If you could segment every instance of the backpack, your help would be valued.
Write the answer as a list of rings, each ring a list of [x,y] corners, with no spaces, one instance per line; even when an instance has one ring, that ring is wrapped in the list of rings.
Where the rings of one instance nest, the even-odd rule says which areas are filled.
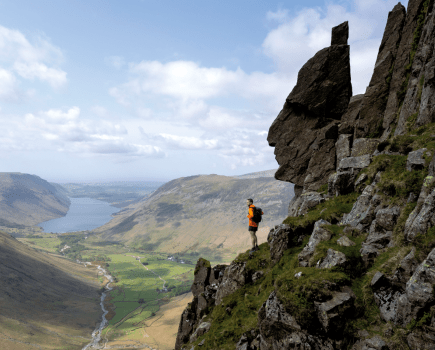
[[[259,223],[262,221],[262,209],[257,207],[253,207],[253,215],[252,221],[253,221],[258,224]]]

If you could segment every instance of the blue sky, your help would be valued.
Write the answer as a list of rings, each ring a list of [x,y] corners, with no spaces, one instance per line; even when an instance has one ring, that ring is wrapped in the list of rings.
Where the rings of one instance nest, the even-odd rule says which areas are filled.
[[[319,50],[329,45],[331,28],[348,19],[350,27],[352,78],[354,94],[363,93],[369,81],[388,14],[397,2],[380,0],[332,1],[170,1],[132,0],[126,1],[78,0],[74,1],[0,0],[0,115],[3,127],[0,133],[0,171],[36,174],[47,180],[61,182],[139,180],[167,180],[183,176],[214,173],[232,175],[277,168],[272,149],[266,144],[267,131],[296,82],[297,73],[303,64]]]

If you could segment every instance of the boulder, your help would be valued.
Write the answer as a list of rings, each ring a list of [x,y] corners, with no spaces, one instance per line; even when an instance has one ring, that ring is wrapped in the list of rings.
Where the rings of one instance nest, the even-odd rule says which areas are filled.
[[[423,350],[435,350],[435,330],[432,326],[431,329],[430,330],[428,326],[424,331],[420,330],[416,330],[411,333],[407,336],[407,342],[410,349]]]
[[[340,135],[339,135],[338,139],[335,145],[336,151],[336,155],[337,163],[339,164],[342,159],[348,157],[350,157],[351,154],[353,134],[342,134]]]
[[[404,259],[403,258],[398,267],[393,274],[390,279],[394,284],[404,286],[411,277],[415,271],[419,264],[415,258],[415,254],[416,250],[414,246],[410,253],[406,255]]]
[[[402,85],[406,78],[406,67],[409,63],[410,54],[415,30],[417,26],[418,21],[417,19],[420,13],[421,7],[425,0],[409,0],[406,15],[402,30],[398,32],[394,31],[394,35],[399,35],[400,39],[390,81],[390,86],[382,127],[385,131],[380,139],[385,140],[391,132],[393,128],[393,124],[397,122],[396,117],[400,102],[398,96],[398,92],[402,90]],[[403,11],[401,8],[399,11]]]
[[[276,264],[280,260],[284,253],[284,251],[292,247],[298,241],[300,237],[310,233],[311,229],[309,227],[305,230],[300,228],[294,229],[289,226],[284,224],[280,224],[275,226],[275,228],[271,229],[268,235],[267,240],[269,244],[270,250],[270,254],[272,266]]]
[[[356,157],[348,157],[341,160],[338,167],[337,171],[352,171],[353,173],[358,172],[363,169],[369,166],[371,162],[372,158],[372,156],[368,154],[365,155]]]
[[[376,212],[376,230],[385,232],[386,231],[391,231],[393,230],[395,225],[400,214],[400,207],[396,207],[381,209]]]
[[[383,117],[390,89],[391,71],[394,66],[402,30],[406,15],[405,9],[399,2],[389,14],[380,47],[378,53],[372,77],[365,92],[360,111],[358,120],[356,121],[355,134],[355,138],[368,137],[378,137],[382,135]]]
[[[351,350],[388,350],[390,349],[382,338],[378,336],[369,339],[361,340],[355,343]]]
[[[420,264],[406,284],[405,293],[407,293],[400,298],[397,313],[397,323],[405,327],[412,319],[416,319],[419,314],[421,314],[421,311],[431,306],[435,300],[434,290],[435,278],[435,248],[428,255],[426,259]]]
[[[301,252],[298,256],[299,264],[301,266],[309,266],[309,260],[314,253],[316,247],[319,242],[329,240],[331,237],[331,233],[321,226],[327,225],[331,225],[330,223],[322,219],[316,222],[308,243]]]
[[[416,208],[412,211],[407,220],[406,219],[404,234],[405,232],[405,238],[409,241],[414,240],[417,236],[421,234],[425,234],[431,227],[435,225],[435,189],[430,192],[424,200],[423,204],[419,205],[420,199],[418,200]],[[424,197],[425,187],[424,183],[420,197]]]
[[[372,155],[375,151],[379,143],[379,139],[365,138],[359,138],[354,141],[351,152],[351,157],[357,157],[365,155]]]
[[[336,292],[331,300],[321,303],[315,302],[315,306],[317,313],[318,318],[323,328],[326,333],[334,333],[339,332],[344,328],[348,314],[351,312],[354,306],[355,295],[353,293],[345,292]]]
[[[328,179],[328,196],[337,196],[344,195],[350,193],[354,190],[354,183],[353,185],[355,174],[351,171],[343,171],[331,174]]]
[[[229,267],[225,269],[225,272],[223,278],[216,295],[216,306],[222,303],[224,297],[226,297],[245,285],[248,281],[249,277],[247,272],[245,263],[238,263],[232,262]]]
[[[415,248],[413,248],[410,253],[404,257],[391,277],[387,277],[383,274],[379,272],[375,274],[371,282],[371,287],[373,291],[375,301],[379,308],[381,318],[386,322],[391,322],[395,324],[400,323],[399,318],[399,307],[402,314],[404,309],[408,310],[409,308],[408,300],[405,289],[407,283],[414,272],[418,264],[414,257],[415,252]]]
[[[288,349],[299,349],[307,350],[311,349],[328,350],[336,349],[331,341],[314,335],[307,334],[307,331],[302,331],[300,326],[296,321],[285,309],[283,305],[277,297],[276,292],[272,292],[267,300],[258,311],[258,326],[260,333],[260,350]]]
[[[349,45],[333,45],[320,51],[303,66],[299,72],[296,86],[287,98],[283,108],[269,129],[268,140],[270,146],[275,147],[275,154],[279,167],[275,175],[275,179],[291,182],[308,190],[316,190],[327,181],[329,174],[336,170],[336,155],[335,146],[338,136],[338,127],[340,118],[347,108],[352,92],[350,78]]]
[[[346,236],[341,236],[337,241],[337,243],[338,245],[347,247],[354,246],[357,244],[355,243]]]
[[[372,202],[372,199],[375,193],[375,185],[367,185],[362,194],[358,198],[349,214],[343,214],[343,218],[340,224],[345,225],[349,225],[358,229],[361,230],[368,228],[374,218],[374,206]]]
[[[332,249],[328,249],[326,257],[325,257],[319,265],[318,268],[323,268],[321,269],[327,268],[331,268],[337,266],[344,266],[347,261],[345,254],[339,252]]]
[[[420,170],[424,168],[425,164],[425,160],[423,156],[427,150],[426,148],[423,148],[409,153],[407,159],[406,167],[407,171]]]
[[[302,200],[301,205],[298,211],[298,215],[297,216],[306,214],[308,211],[310,209],[325,201],[325,199],[321,194],[317,192],[310,191],[308,192],[304,192],[300,197]]]
[[[197,296],[205,291],[205,287],[209,284],[209,280],[211,269],[210,262],[202,258],[200,258],[197,263],[195,269],[194,279],[191,290],[194,296]]]
[[[190,342],[194,342],[195,341],[201,336],[207,332],[208,332],[211,326],[211,323],[207,322],[202,322],[197,328],[194,333],[190,336]]]

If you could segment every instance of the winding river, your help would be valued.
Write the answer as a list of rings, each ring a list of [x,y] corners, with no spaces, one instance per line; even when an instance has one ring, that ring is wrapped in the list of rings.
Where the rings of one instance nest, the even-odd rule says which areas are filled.
[[[108,311],[104,306],[104,301],[107,295],[106,293],[113,289],[109,286],[113,281],[113,277],[104,269],[98,264],[97,268],[101,274],[103,274],[109,281],[105,286],[106,292],[103,292],[101,296],[100,306],[101,306],[103,312],[102,321],[92,333],[92,341],[81,350],[99,349],[104,348],[100,344],[102,331],[106,326],[108,322],[106,318]],[[85,265],[90,265],[90,262],[86,262]]]

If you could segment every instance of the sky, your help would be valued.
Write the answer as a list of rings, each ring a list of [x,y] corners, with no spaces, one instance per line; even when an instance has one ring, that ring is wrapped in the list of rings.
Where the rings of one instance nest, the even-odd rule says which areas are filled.
[[[331,28],[349,20],[352,86],[354,94],[364,93],[371,76],[388,14],[397,2],[388,0],[282,1],[212,0],[74,0],[0,0],[0,171],[30,173],[54,182],[165,181],[180,177],[201,174],[237,175],[278,168],[273,152],[266,139],[268,130],[295,84],[299,68],[318,51],[330,45]]]

